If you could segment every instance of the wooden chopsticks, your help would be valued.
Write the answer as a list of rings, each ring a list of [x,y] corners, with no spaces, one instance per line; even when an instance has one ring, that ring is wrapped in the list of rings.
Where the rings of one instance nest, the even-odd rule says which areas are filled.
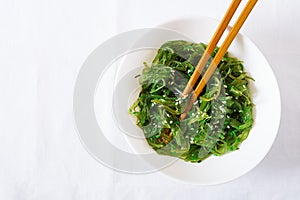
[[[193,104],[197,99],[200,94],[208,81],[214,72],[221,60],[227,51],[229,47],[241,28],[247,18],[254,7],[258,0],[248,0],[248,1],[237,20],[234,24],[217,53],[213,59],[207,70],[200,81],[192,95],[188,105],[185,110],[180,116],[180,120],[183,120],[187,115],[188,111],[192,108]],[[188,83],[182,95],[188,95],[197,81],[203,69],[224,32],[241,1],[242,0],[233,0],[226,13],[219,25],[217,29],[205,51],[202,57],[198,63],[195,70]]]
[[[197,65],[193,74],[189,80],[185,89],[183,93],[183,97],[189,94],[195,84],[207,62],[209,59],[216,46],[224,32],[233,16],[238,7],[241,2],[241,0],[233,0],[226,12],[216,31],[213,36],[206,49],[203,55]]]

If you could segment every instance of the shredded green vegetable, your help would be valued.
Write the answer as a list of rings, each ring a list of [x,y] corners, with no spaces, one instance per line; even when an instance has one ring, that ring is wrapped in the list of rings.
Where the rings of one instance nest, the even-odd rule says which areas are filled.
[[[181,95],[199,60],[205,51],[206,45],[202,43],[198,44],[179,40],[180,41],[169,41],[162,45],[150,67],[144,62],[145,66],[139,80],[142,89],[136,102],[130,107],[129,112],[137,117],[137,124],[143,131],[148,144],[156,151],[160,154],[177,157],[186,161],[193,162],[200,162],[212,155],[219,156],[231,151],[237,150],[242,141],[246,139],[253,124],[252,104],[249,88],[249,79],[253,80],[244,70],[243,62],[236,58],[230,57],[228,53],[224,56],[218,67],[186,118],[181,121],[179,119],[180,115],[184,110],[190,97],[181,98]],[[211,57],[214,57],[218,49],[216,49]],[[204,73],[208,65],[205,66]]]

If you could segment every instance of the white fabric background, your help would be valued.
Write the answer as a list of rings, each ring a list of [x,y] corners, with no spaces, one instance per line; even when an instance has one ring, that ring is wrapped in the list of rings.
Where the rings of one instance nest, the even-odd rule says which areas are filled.
[[[72,113],[72,93],[77,74],[86,57],[102,42],[117,33],[136,28],[151,27],[169,20],[190,16],[207,16],[220,19],[231,0],[190,0],[186,1],[174,0],[170,1],[122,0],[103,1],[99,0],[0,0],[0,200],[34,199],[64,199],[190,199],[298,199],[300,194],[300,145],[299,124],[300,106],[299,102],[300,78],[300,26],[300,1],[292,0],[260,0],[241,31],[256,43],[269,61],[278,79],[282,97],[282,118],[278,136],[270,152],[260,165],[244,176],[229,183],[215,186],[203,187],[179,183],[158,173],[143,175],[132,175],[117,173],[99,164],[85,151],[75,131]]]

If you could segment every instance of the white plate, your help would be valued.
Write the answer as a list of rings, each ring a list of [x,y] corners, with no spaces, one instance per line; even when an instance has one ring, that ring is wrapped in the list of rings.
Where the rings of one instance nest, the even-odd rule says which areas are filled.
[[[256,81],[250,85],[254,104],[256,105],[254,111],[255,119],[255,123],[247,139],[241,145],[239,150],[232,152],[220,157],[211,156],[203,162],[198,164],[194,164],[178,160],[171,165],[159,171],[168,176],[181,181],[203,185],[210,185],[223,183],[232,180],[241,176],[253,169],[266,155],[271,147],[277,134],[280,121],[281,106],[280,101],[280,95],[277,82],[270,66],[258,48],[245,36],[240,33],[229,48],[229,53],[233,56],[238,58],[244,62],[245,69]],[[159,26],[179,32],[196,42],[201,42],[208,43],[218,24],[218,21],[204,17],[189,19],[181,19],[168,22]],[[127,114],[128,107],[136,98],[138,91],[132,91],[139,86],[137,79],[132,78],[127,80],[129,86],[125,83],[125,89],[131,88],[131,94],[125,93],[123,97],[118,97],[118,102],[123,105],[117,105],[118,109],[116,119],[110,119],[109,123],[117,123],[120,125],[119,129],[114,127],[114,132],[122,131],[124,127],[135,136],[141,136],[142,132],[137,128],[132,117]],[[155,51],[147,49],[127,56],[122,61],[119,70],[110,72],[116,75],[115,81],[121,80],[124,74],[129,72],[136,67],[141,65],[143,61],[152,62]],[[121,140],[118,134],[114,138],[121,142],[116,146],[124,146],[124,142],[129,142],[135,152],[140,154],[154,152],[144,140],[126,136],[125,140]],[[96,115],[101,119],[100,113],[96,114],[105,101],[100,103],[102,93],[96,91],[95,100],[95,105]],[[113,130],[108,126],[106,121],[107,130]],[[136,75],[142,68],[137,68]],[[110,141],[115,141],[112,137]]]

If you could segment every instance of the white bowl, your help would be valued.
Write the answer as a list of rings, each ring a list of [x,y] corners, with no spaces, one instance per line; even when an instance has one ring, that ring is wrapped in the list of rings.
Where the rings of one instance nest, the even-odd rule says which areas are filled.
[[[269,64],[255,44],[242,34],[238,34],[228,51],[232,56],[236,57],[244,62],[245,70],[256,80],[250,85],[254,105],[255,123],[247,139],[240,145],[240,149],[220,157],[212,156],[201,163],[190,163],[179,160],[168,166],[160,170],[161,173],[178,180],[201,185],[210,185],[223,183],[232,180],[241,176],[248,172],[261,162],[270,149],[277,134],[280,121],[281,106],[280,101],[280,95],[276,78]],[[151,49],[146,49],[126,56],[121,61],[118,65],[120,66],[117,71],[112,70],[105,72],[109,74],[106,78],[107,81],[114,77],[119,96],[113,97],[113,110],[117,114],[107,118],[103,116],[101,105],[111,105],[111,99],[107,98],[106,100],[102,98],[103,88],[98,88],[95,95],[95,110],[98,121],[101,126],[105,126],[104,132],[110,141],[118,141],[119,143],[115,145],[123,148],[128,141],[135,153],[142,154],[153,152],[145,140],[141,138],[143,134],[139,128],[135,124],[135,119],[127,113],[128,107],[137,97],[139,85],[137,80],[132,76],[141,72],[141,66],[143,61],[151,62],[155,54],[155,50]],[[173,20],[158,26],[179,32],[196,42],[201,42],[208,43],[219,22],[210,18],[202,17],[197,18]],[[135,70],[131,75],[124,79],[124,75]],[[120,138],[120,132],[126,132],[123,139]],[[133,150],[127,148],[128,152]],[[117,83],[123,80],[122,84]],[[157,154],[158,158],[162,156]]]

